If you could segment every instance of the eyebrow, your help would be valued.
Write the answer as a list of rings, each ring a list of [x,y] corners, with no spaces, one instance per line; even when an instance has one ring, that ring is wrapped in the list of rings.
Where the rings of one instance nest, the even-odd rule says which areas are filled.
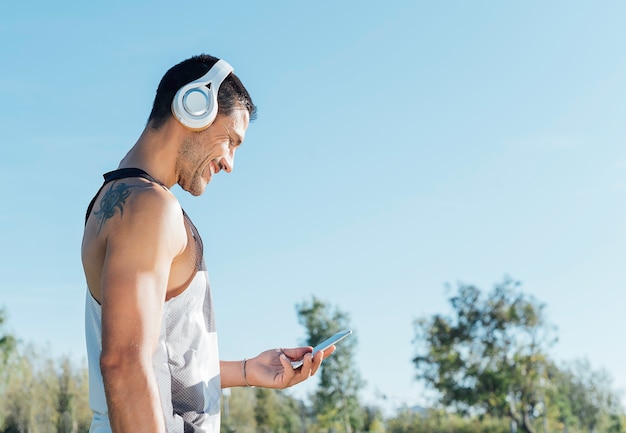
[[[243,141],[243,137],[236,131],[235,130],[228,127],[228,126],[225,125],[223,126],[228,135],[230,139],[234,141],[235,145],[236,146],[237,146],[241,145]]]

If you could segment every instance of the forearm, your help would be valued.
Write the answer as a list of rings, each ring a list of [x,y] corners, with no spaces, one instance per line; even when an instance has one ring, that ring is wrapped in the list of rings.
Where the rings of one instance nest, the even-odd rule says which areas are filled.
[[[135,362],[123,362],[116,364],[103,364],[102,370],[111,426],[114,433],[165,433],[164,418],[157,385],[151,365],[141,365],[147,363]]]
[[[248,386],[244,378],[243,373],[243,361],[220,361],[220,368],[221,388],[226,388],[242,386]],[[250,386],[255,384],[249,383]]]

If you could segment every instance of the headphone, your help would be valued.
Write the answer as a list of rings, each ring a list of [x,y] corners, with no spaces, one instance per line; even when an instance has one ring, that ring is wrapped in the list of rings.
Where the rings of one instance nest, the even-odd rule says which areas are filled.
[[[205,129],[210,126],[217,116],[218,108],[217,96],[220,86],[227,76],[233,71],[233,67],[223,60],[218,60],[205,75],[194,81],[187,84],[179,89],[175,95],[172,104],[172,113],[182,124],[190,129],[198,131]]]

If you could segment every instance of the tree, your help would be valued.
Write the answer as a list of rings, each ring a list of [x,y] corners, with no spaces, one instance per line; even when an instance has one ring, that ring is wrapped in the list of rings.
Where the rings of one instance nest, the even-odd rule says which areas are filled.
[[[74,433],[88,432],[91,419],[91,411],[88,405],[88,384],[86,367],[76,369],[66,357],[56,361],[43,355],[31,345],[24,348],[18,347],[8,363],[9,371],[0,400],[0,410],[1,416],[0,432],[5,433],[45,432]]]
[[[5,333],[4,329],[5,325],[6,327],[7,315],[6,311],[2,308],[0,308],[0,373],[4,371],[4,366],[8,360],[11,354],[14,353],[16,346],[16,340],[14,336],[8,333]]]
[[[49,362],[38,354],[33,347],[27,347],[25,351],[12,357],[9,366],[11,371],[2,403],[2,409],[5,415],[3,428],[5,432],[14,432],[25,433],[33,431],[54,431],[56,422],[56,413],[54,399],[56,394],[54,377],[42,373],[50,367]]]
[[[302,431],[302,422],[300,414],[300,408],[297,401],[280,390],[261,388],[255,388],[256,402],[254,411],[257,428],[257,433],[285,433]]]
[[[395,416],[387,420],[387,433],[502,433],[507,431],[507,426],[505,421],[501,419],[496,419],[485,416],[480,419],[464,417],[441,410],[434,409],[417,412],[405,407],[404,409],[397,412]]]
[[[0,308],[0,397],[4,391],[2,384],[7,384],[7,378],[6,376],[8,372],[6,368],[11,356],[15,353],[16,347],[16,340],[14,336],[4,330],[7,319],[7,314],[4,309]]]
[[[57,433],[65,433],[88,432],[91,421],[92,413],[88,403],[88,371],[86,367],[76,368],[68,357],[62,357],[54,364],[54,370],[50,374],[56,375],[57,382],[56,391]]]
[[[16,342],[15,338],[4,330],[7,319],[7,314],[5,310],[0,308],[0,401],[2,401],[6,394],[11,371],[11,369],[7,367],[16,349]],[[5,423],[5,414],[0,404],[0,427]]]
[[[549,362],[546,354],[547,350],[556,340],[552,337],[553,329],[546,321],[544,315],[545,306],[519,291],[520,283],[506,277],[501,283],[496,284],[494,290],[485,297],[476,286],[459,283],[457,287],[458,293],[449,299],[453,312],[452,318],[437,314],[430,319],[422,318],[415,322],[416,337],[414,341],[417,351],[414,361],[417,371],[416,376],[439,393],[441,403],[446,407],[453,408],[461,414],[490,415],[498,418],[507,417],[527,433],[536,433],[532,420],[543,411],[543,396]]]
[[[339,343],[336,352],[325,360],[321,370],[319,384],[313,399],[313,408],[321,428],[326,430],[335,429],[348,433],[361,430],[364,422],[364,414],[357,395],[364,384],[355,366],[354,355],[357,339],[354,335]],[[304,302],[296,307],[300,323],[306,328],[308,335],[307,344],[314,346],[342,329],[349,328],[349,318],[347,314],[314,297],[310,302]]]
[[[598,431],[621,431],[621,418],[624,416],[619,394],[612,389],[612,379],[606,370],[593,370],[588,360],[578,360],[565,365],[562,369],[552,369],[551,380],[554,385],[551,393],[551,397],[559,407],[560,412],[559,420],[563,423],[566,430],[568,426],[574,426],[592,433]]]
[[[222,419],[220,432],[225,433],[230,433],[234,432],[241,433],[256,433],[256,426],[254,412],[255,403],[256,403],[254,390],[246,388],[228,388],[223,391],[222,406]]]
[[[548,408],[552,416],[558,424],[560,429],[565,432],[569,432],[569,427],[578,424],[578,420],[573,408],[570,396],[573,377],[572,379],[570,372],[563,371],[555,364],[551,364],[548,368],[548,377],[551,385],[546,391],[546,395],[548,402]]]
[[[364,409],[365,416],[364,425],[364,431],[371,433],[385,433],[384,422],[384,417],[381,409],[377,407],[373,406],[366,406]]]
[[[246,388],[230,388],[223,391],[221,433],[287,433],[304,431],[303,427],[302,410],[303,403],[287,394],[282,390],[259,388],[250,389]]]
[[[60,433],[72,433],[75,431],[74,422],[74,400],[76,396],[72,388],[73,377],[71,364],[68,358],[61,361],[61,369],[58,378],[57,407],[57,411],[59,415],[57,422],[57,431]]]

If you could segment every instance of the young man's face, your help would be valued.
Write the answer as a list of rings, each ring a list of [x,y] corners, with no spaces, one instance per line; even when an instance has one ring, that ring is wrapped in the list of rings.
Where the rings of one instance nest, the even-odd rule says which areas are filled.
[[[214,175],[223,170],[230,173],[234,166],[235,151],[243,142],[249,123],[249,113],[245,108],[234,109],[230,116],[218,115],[214,122],[206,130],[198,132],[190,132],[183,142],[180,148],[176,167],[179,185],[185,190],[195,196],[201,195]]]

